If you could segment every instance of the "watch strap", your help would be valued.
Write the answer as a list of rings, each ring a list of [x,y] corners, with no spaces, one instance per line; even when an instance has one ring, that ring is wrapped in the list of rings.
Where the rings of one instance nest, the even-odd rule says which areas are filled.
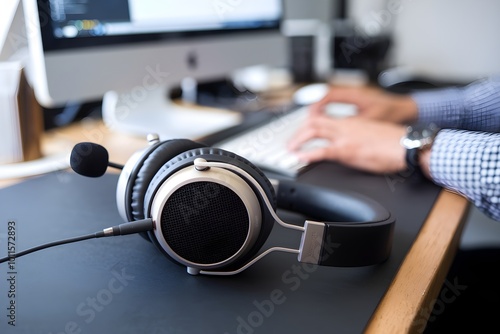
[[[406,150],[406,164],[412,178],[418,180],[424,179],[424,175],[422,170],[420,166],[420,158],[419,160],[420,153],[420,149],[418,148],[411,148]]]

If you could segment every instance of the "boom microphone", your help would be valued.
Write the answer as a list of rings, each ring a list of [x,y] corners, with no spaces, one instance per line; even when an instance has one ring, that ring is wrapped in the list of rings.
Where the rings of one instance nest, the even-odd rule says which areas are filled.
[[[102,146],[98,144],[89,142],[83,142],[75,145],[71,153],[70,160],[70,166],[78,174],[89,177],[100,177],[105,173],[108,166],[119,169],[123,169],[123,166],[115,163],[109,162],[109,155],[106,149]]]

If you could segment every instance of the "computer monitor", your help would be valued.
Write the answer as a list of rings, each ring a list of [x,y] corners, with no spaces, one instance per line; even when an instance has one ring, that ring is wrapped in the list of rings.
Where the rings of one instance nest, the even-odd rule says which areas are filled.
[[[168,99],[168,88],[196,81],[204,81],[228,77],[234,70],[254,65],[285,66],[287,61],[287,44],[280,31],[283,9],[282,0],[259,0],[245,1],[223,0],[184,0],[180,1],[128,0],[23,0],[30,56],[28,68],[37,99],[41,105],[48,107],[61,106],[69,102],[75,103],[103,99],[103,117],[107,125],[116,129],[141,134],[156,132],[165,137],[197,137],[238,122],[239,116],[232,113],[194,111],[190,109],[179,110]]]

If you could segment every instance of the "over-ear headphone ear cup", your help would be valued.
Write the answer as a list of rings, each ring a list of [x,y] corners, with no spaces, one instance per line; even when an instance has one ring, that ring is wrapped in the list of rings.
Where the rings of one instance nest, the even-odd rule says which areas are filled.
[[[147,157],[135,167],[135,171],[130,180],[131,183],[128,187],[128,192],[124,195],[129,197],[128,198],[130,204],[129,209],[129,215],[131,220],[139,220],[145,218],[144,209],[144,198],[147,190],[153,178],[160,168],[173,158],[183,152],[197,148],[205,147],[201,144],[187,139],[176,139],[174,140],[167,140],[156,145],[149,153]]]
[[[273,187],[263,172],[246,159],[235,154],[221,149],[215,148],[205,147],[191,150],[182,153],[173,158],[162,167],[153,178],[150,185],[147,190],[144,200],[145,205],[144,212],[149,215],[154,197],[160,186],[178,171],[186,167],[193,166],[195,158],[203,158],[209,161],[226,163],[231,164],[242,169],[253,177],[264,191],[265,195],[273,205],[273,210],[276,210],[276,199]],[[246,253],[232,263],[231,267],[244,263],[251,259],[258,251],[267,239],[271,231],[274,224],[274,220],[266,205],[260,192],[248,181],[246,181],[255,193],[261,208],[261,230],[254,243]],[[150,233],[150,238],[168,257],[168,254],[164,251],[153,233]],[[223,209],[231,209],[229,204],[222,203]]]

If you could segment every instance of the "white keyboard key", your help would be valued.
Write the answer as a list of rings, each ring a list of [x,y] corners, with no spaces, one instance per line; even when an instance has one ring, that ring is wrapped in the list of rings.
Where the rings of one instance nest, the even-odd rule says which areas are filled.
[[[286,157],[278,162],[278,165],[283,168],[288,169],[298,166],[300,162],[297,156],[291,154]]]

